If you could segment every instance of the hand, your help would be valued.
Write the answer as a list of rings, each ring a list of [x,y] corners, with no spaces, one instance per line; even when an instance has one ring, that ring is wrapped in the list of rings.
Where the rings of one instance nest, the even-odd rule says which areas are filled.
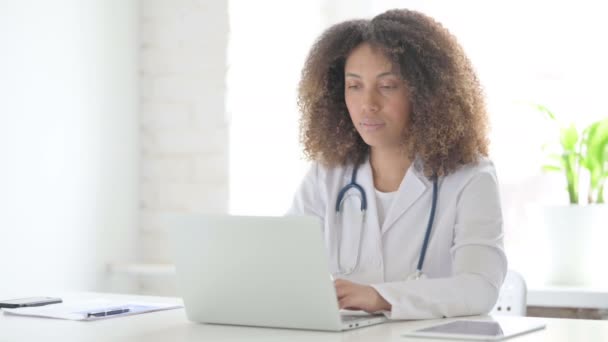
[[[359,310],[363,310],[369,313],[385,310],[389,311],[391,310],[391,306],[373,287],[359,284],[343,279],[336,279],[334,283],[336,290],[340,309]]]

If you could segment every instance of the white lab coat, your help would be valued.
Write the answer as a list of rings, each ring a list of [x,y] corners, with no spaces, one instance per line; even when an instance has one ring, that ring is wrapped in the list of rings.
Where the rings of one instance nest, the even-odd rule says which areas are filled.
[[[369,160],[358,168],[357,182],[366,192],[368,207],[362,232],[359,223],[360,202],[350,195],[343,211],[344,229],[341,234],[340,249],[342,269],[354,265],[360,245],[359,265],[352,274],[339,277],[372,286],[393,306],[391,312],[384,312],[390,319],[421,319],[481,314],[490,311],[495,303],[507,269],[507,262],[503,247],[503,223],[496,174],[492,162],[484,158],[478,164],[463,166],[448,176],[440,178],[436,215],[423,267],[427,279],[405,280],[415,271],[423,241],[432,202],[432,182],[424,177],[418,163],[413,163],[406,173],[382,226],[378,223],[378,214],[371,166]],[[341,227],[335,209],[337,194],[351,180],[352,166],[327,168],[315,163],[308,172],[298,190],[288,214],[316,216],[322,220],[326,247],[330,260],[329,268],[332,274],[337,273],[337,245]]]

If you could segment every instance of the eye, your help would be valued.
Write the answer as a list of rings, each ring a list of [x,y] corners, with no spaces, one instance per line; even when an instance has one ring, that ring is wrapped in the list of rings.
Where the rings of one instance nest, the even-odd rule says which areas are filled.
[[[347,84],[347,89],[351,89],[355,90],[360,88],[360,85],[356,84],[349,84],[348,86]]]
[[[381,85],[380,88],[383,89],[394,89],[398,87],[395,85],[389,84],[387,85]]]

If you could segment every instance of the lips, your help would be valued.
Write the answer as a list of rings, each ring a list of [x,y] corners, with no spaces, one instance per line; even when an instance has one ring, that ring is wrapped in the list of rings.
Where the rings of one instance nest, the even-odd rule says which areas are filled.
[[[380,129],[384,127],[385,125],[385,123],[379,122],[361,122],[361,126],[364,130],[369,131],[375,131]]]

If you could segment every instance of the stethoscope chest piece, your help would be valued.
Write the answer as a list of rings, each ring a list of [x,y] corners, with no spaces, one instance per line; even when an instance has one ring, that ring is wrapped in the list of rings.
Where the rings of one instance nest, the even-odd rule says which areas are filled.
[[[422,271],[417,269],[414,273],[411,274],[405,279],[409,281],[414,280],[426,279],[427,277]]]

